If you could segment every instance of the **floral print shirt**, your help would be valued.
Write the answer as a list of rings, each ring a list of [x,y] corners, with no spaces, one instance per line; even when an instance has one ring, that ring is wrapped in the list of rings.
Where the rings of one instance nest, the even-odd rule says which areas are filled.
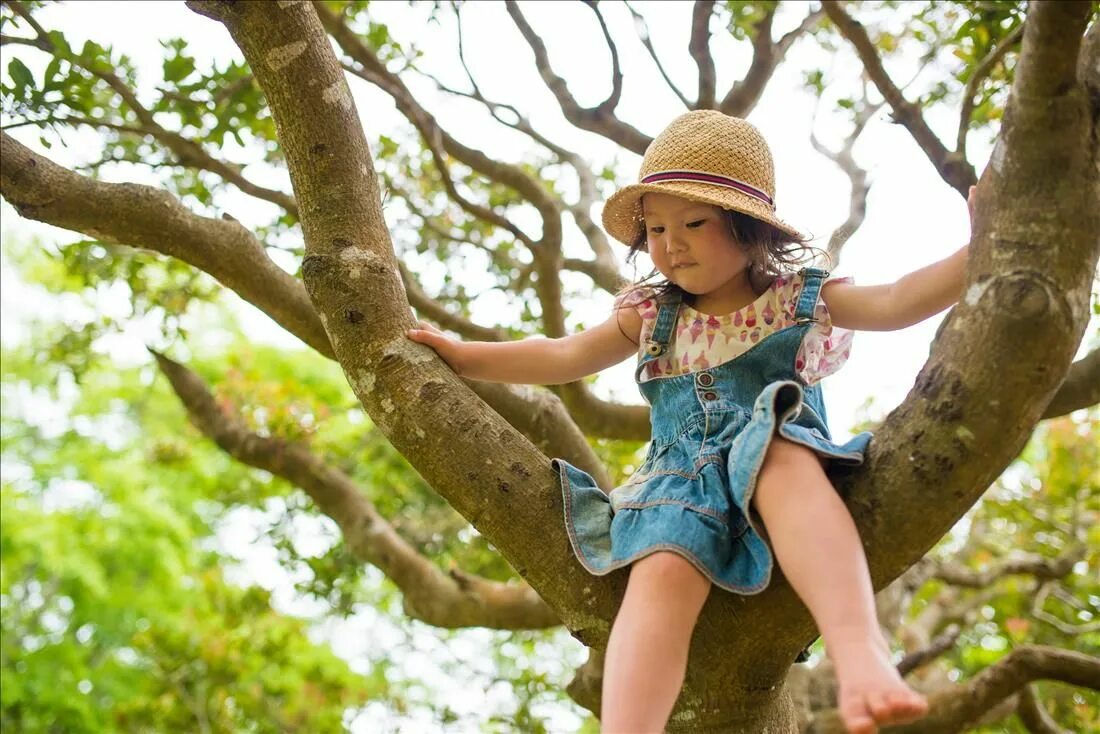
[[[775,279],[771,286],[752,303],[733,313],[713,316],[699,312],[682,302],[674,336],[665,353],[649,363],[639,379],[643,381],[658,377],[669,377],[711,368],[731,360],[747,351],[768,335],[795,324],[794,314],[802,286],[802,278],[797,274],[786,274]],[[842,366],[850,354],[853,332],[833,327],[827,307],[819,297],[815,313],[817,320],[805,335],[796,359],[796,370],[807,385],[816,383]],[[659,307],[651,288],[640,286],[619,295],[615,302],[616,307],[635,309],[642,318],[641,345],[652,335]],[[852,282],[852,278],[840,278],[839,282]]]

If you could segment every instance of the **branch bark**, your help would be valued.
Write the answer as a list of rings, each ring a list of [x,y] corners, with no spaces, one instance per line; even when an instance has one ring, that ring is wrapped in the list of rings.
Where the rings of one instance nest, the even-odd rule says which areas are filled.
[[[608,103],[612,98],[592,108],[583,108],[571,94],[565,81],[553,71],[545,45],[518,8],[514,0],[507,0],[505,4],[509,14],[532,50],[538,70],[544,81],[557,100],[566,119],[577,127],[596,133],[642,156],[652,139],[616,117]]]
[[[336,522],[349,549],[357,559],[377,567],[402,590],[406,614],[425,623],[447,628],[479,626],[500,629],[540,629],[560,624],[556,617],[529,586],[494,582],[457,569],[445,574],[400,536],[346,474],[332,467],[302,444],[261,436],[248,430],[238,418],[223,411],[200,377],[188,368],[159,353],[152,352],[162,373],[166,376],[193,424],[235,460],[281,477],[304,490],[322,511]]]
[[[560,493],[547,458],[469,391],[434,353],[404,337],[413,322],[397,272],[392,244],[382,216],[380,194],[358,114],[340,65],[312,3],[271,3],[191,2],[187,6],[224,24],[244,54],[268,100],[302,214],[306,253],[302,268],[306,286],[352,388],[377,426],[427,481],[488,538],[572,630],[606,632],[610,613],[597,616],[585,597],[593,582],[573,557],[560,522],[548,522],[548,516],[562,517]]]
[[[1015,650],[965,684],[929,697],[930,712],[925,718],[915,723],[890,729],[898,734],[931,734],[940,732],[965,730],[967,725],[980,719],[982,714],[1030,683],[1039,680],[1053,680],[1093,690],[1100,688],[1100,660],[1086,654],[1042,646],[1026,646]]]
[[[822,0],[823,9],[845,38],[852,44],[868,75],[890,106],[896,120],[907,129],[946,182],[958,191],[965,199],[969,188],[978,181],[973,168],[959,152],[948,150],[926,123],[919,106],[906,100],[902,92],[887,73],[873,43],[862,24],[847,14],[839,0]]]
[[[1063,416],[1077,410],[1100,403],[1100,349],[1095,349],[1084,357],[1071,365],[1063,382],[1043,413],[1041,418],[1046,419]]]
[[[1026,646],[1016,649],[966,683],[929,694],[929,713],[925,718],[910,724],[889,728],[890,734],[935,734],[964,731],[1000,703],[1035,680],[1053,680],[1097,691],[1100,678],[1100,660],[1085,654],[1043,646]],[[844,730],[836,710],[818,714],[806,734],[839,734]]]
[[[209,274],[255,306],[323,356],[336,358],[328,337],[302,283],[274,263],[254,235],[235,220],[206,218],[192,213],[167,191],[138,184],[106,183],[74,173],[33,152],[6,133],[0,132],[0,194],[24,217],[81,233],[100,241],[146,249],[179,259]],[[545,390],[470,381],[468,386],[549,455],[567,457],[607,485],[606,471],[558,398]]]

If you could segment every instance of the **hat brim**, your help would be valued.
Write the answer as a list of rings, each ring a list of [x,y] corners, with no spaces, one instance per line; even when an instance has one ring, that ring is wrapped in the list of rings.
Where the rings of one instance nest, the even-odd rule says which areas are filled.
[[[769,205],[760,200],[736,190],[705,183],[686,181],[672,181],[660,183],[628,185],[609,197],[604,207],[602,217],[604,228],[614,239],[631,246],[641,235],[643,231],[641,197],[647,193],[662,193],[681,197],[689,200],[739,212],[768,223],[799,241],[809,239],[796,229],[778,219]]]

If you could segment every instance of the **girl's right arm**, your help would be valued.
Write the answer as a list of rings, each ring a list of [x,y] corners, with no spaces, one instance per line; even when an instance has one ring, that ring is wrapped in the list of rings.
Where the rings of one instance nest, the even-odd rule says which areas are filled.
[[[472,379],[495,382],[550,385],[568,383],[596,373],[625,359],[637,351],[641,324],[641,316],[633,308],[616,308],[606,321],[590,329],[568,336],[554,339],[539,337],[509,342],[464,342],[451,338],[426,322],[419,322],[418,327],[408,331],[408,338],[432,348],[458,375]]]

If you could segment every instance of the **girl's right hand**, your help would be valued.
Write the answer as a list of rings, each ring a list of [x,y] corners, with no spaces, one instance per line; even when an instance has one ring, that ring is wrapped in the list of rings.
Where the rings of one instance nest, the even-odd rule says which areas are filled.
[[[451,338],[429,323],[424,321],[418,321],[417,326],[407,331],[407,335],[410,340],[423,344],[433,349],[457,374],[461,375],[463,364],[462,354],[464,345],[461,341]]]

